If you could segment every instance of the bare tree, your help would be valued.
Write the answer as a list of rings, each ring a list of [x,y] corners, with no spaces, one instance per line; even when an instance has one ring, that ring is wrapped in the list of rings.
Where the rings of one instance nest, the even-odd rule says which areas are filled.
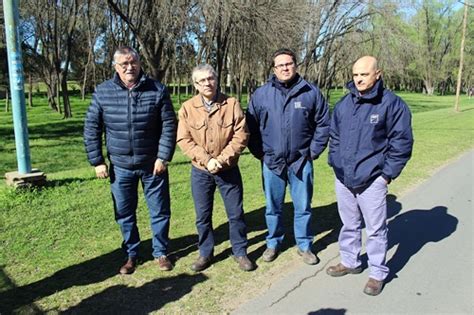
[[[357,47],[360,43],[364,42],[364,38],[357,35],[364,27],[371,16],[372,12],[369,7],[362,1],[355,1],[351,0],[341,1],[330,1],[308,1],[308,12],[312,12],[307,17],[307,26],[305,36],[307,38],[303,52],[302,72],[307,79],[314,80],[323,89],[328,91],[336,80],[338,72],[344,71],[352,61],[348,56],[347,51],[344,47]]]
[[[65,118],[72,117],[72,112],[70,104],[67,82],[71,57],[71,49],[73,42],[79,4],[77,0],[62,1],[48,0],[29,0],[22,2],[26,26],[24,27],[32,32],[26,35],[30,37],[24,41],[24,45],[27,49],[27,55],[33,59],[31,63],[35,63],[35,68],[47,86],[48,92],[48,100],[50,105],[53,109],[63,113]],[[60,94],[63,100],[62,109],[57,105],[56,101],[59,97]]]
[[[188,12],[192,3],[188,0],[145,1],[133,0],[126,1],[120,0],[107,0],[109,7],[127,26],[133,35],[132,43],[135,38],[139,45],[140,51],[147,69],[151,76],[159,80],[163,79],[170,65],[175,49],[175,45],[176,39],[184,35],[184,26],[188,17]]]

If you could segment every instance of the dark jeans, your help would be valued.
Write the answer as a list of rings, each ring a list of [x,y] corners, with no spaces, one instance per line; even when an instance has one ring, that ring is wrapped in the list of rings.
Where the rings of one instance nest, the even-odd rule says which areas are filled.
[[[223,200],[229,223],[229,234],[234,256],[242,256],[246,255],[247,246],[246,225],[244,220],[243,203],[243,188],[241,175],[238,167],[237,167],[214,174],[198,169],[193,166],[191,174],[191,185],[196,214],[196,225],[199,237],[199,251],[201,256],[206,257],[212,255],[215,243],[213,234],[212,217],[214,194],[217,185]]]
[[[153,164],[139,169],[131,170],[112,165],[110,169],[111,190],[114,204],[115,218],[120,227],[123,239],[122,247],[126,252],[129,258],[138,256],[138,248],[140,241],[139,233],[136,220],[136,212],[138,200],[138,183],[141,181],[145,197],[149,210],[152,234],[153,257],[159,257],[166,254],[169,241],[170,203],[168,171],[158,176],[153,175]]]

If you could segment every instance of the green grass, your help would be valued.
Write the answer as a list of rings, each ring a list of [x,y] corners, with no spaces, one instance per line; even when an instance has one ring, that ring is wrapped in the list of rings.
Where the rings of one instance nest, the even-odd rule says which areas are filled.
[[[249,253],[259,266],[255,272],[243,273],[229,256],[228,228],[221,198],[217,194],[214,212],[214,225],[216,232],[216,264],[201,274],[193,274],[188,268],[197,255],[194,211],[189,182],[190,163],[178,149],[170,166],[170,185],[172,204],[170,256],[176,261],[175,269],[168,273],[160,272],[152,261],[149,221],[146,205],[141,197],[138,209],[138,219],[142,242],[141,264],[136,273],[130,276],[119,276],[117,272],[123,257],[119,249],[121,238],[118,227],[114,221],[108,181],[94,179],[94,171],[87,163],[82,143],[82,127],[84,114],[89,101],[84,102],[73,97],[73,119],[63,120],[60,115],[49,110],[45,99],[35,98],[35,106],[28,111],[32,165],[47,173],[49,183],[45,188],[29,191],[16,191],[0,183],[0,313],[21,312],[67,312],[91,313],[103,309],[109,312],[148,312],[171,313],[226,312],[269,287],[273,281],[301,264],[293,248],[294,242],[290,230],[281,255],[273,264],[265,264],[259,258],[265,247],[264,200],[261,185],[259,163],[245,150],[240,163],[244,184],[244,203],[249,233]],[[453,113],[454,97],[430,97],[417,94],[401,93],[412,109],[415,140],[414,155],[401,177],[390,185],[390,193],[398,197],[405,191],[430,176],[434,170],[473,147],[474,101],[462,98],[461,113]],[[314,228],[318,236],[314,246],[317,252],[336,241],[336,233],[339,222],[335,204],[332,170],[326,164],[326,153],[315,163]],[[0,116],[0,172],[16,170],[11,114],[2,112]],[[291,204],[287,199],[286,227],[291,227]],[[339,90],[331,99],[331,103],[338,99],[343,91]]]

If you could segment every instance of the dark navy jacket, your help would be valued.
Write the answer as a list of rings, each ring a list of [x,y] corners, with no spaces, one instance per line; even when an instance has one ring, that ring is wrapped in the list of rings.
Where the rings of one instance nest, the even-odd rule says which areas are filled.
[[[137,85],[129,91],[123,84],[116,73],[113,78],[97,86],[87,113],[84,128],[84,141],[89,162],[94,166],[104,163],[104,157],[102,151],[102,134],[105,133],[107,153],[112,164],[129,169],[134,169],[154,162],[158,158],[167,161],[171,161],[174,152],[176,139],[176,118],[168,92],[164,85],[142,74]]]
[[[368,187],[379,175],[388,180],[394,179],[399,175],[411,156],[413,143],[413,138],[411,124],[411,114],[409,109],[402,99],[383,87],[381,78],[367,94],[360,96],[353,82],[348,83],[347,88],[351,91],[336,104],[332,117],[331,124],[329,150],[329,163],[333,168],[336,176],[346,187],[354,189]]]
[[[252,154],[263,161],[275,174],[280,175],[289,167],[294,173],[298,174],[307,159],[313,160],[319,157],[327,145],[329,134],[329,113],[327,104],[319,89],[298,76],[297,80],[287,91],[280,89],[273,75],[266,84],[256,90],[252,96],[246,115],[247,123],[251,134],[248,146]]]

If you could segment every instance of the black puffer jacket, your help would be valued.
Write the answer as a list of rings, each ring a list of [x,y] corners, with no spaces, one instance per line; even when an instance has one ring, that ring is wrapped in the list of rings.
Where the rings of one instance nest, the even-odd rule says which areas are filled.
[[[176,118],[168,91],[164,85],[142,74],[137,85],[130,90],[123,85],[116,73],[114,78],[97,86],[90,106],[87,112],[84,129],[84,141],[89,162],[94,166],[103,164],[105,160],[102,151],[102,136],[105,130],[107,154],[112,164],[129,169],[133,169],[153,162],[158,158],[167,161],[171,161],[174,152],[176,140]]]

